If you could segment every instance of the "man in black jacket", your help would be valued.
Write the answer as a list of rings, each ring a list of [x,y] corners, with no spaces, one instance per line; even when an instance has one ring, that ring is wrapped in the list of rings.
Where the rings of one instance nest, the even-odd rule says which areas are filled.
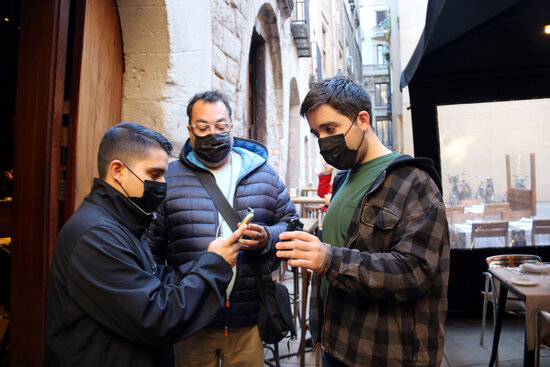
[[[247,227],[243,226],[226,239],[217,238],[210,243],[207,250],[193,262],[173,269],[156,265],[148,246],[142,237],[145,228],[154,217],[156,208],[166,193],[166,184],[163,176],[167,168],[171,145],[163,136],[138,124],[121,123],[105,131],[98,153],[98,167],[100,178],[96,178],[92,189],[76,212],[61,229],[53,253],[47,298],[44,366],[173,366],[172,343],[189,336],[209,323],[222,306],[226,289],[232,275],[231,268],[235,263],[239,245],[235,243]]]

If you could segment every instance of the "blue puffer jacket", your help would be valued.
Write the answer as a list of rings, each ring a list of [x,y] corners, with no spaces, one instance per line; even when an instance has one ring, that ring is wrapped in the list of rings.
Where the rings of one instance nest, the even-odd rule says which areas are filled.
[[[222,309],[209,327],[238,327],[256,325],[259,307],[259,295],[250,265],[251,260],[257,262],[265,282],[278,264],[275,255],[275,245],[278,241],[279,234],[285,231],[290,220],[298,217],[284,185],[274,168],[267,163],[267,150],[261,143],[247,139],[235,138],[232,150],[242,156],[242,164],[232,205],[241,219],[247,207],[253,208],[255,214],[253,222],[264,227],[268,235],[268,243],[265,249],[258,253],[241,250],[237,260],[237,277],[230,299],[230,307]],[[214,240],[219,223],[217,210],[208,193],[203,187],[193,171],[206,168],[194,156],[188,139],[181,152],[178,161],[171,162],[165,176],[168,186],[167,196],[158,210],[158,219],[148,228],[147,237],[156,262],[171,265],[179,265],[193,260],[206,250],[210,242]]]

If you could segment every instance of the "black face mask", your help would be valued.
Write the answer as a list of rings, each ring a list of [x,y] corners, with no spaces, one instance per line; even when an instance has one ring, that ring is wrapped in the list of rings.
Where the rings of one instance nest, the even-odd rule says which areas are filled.
[[[231,147],[231,142],[229,133],[216,133],[203,136],[195,136],[195,139],[193,151],[198,157],[207,162],[216,163],[222,160],[230,153]]]
[[[362,144],[364,137],[363,133],[361,142],[356,150],[350,150],[346,143],[345,137],[355,123],[354,121],[346,133],[318,139],[318,142],[321,154],[326,162],[332,166],[342,170],[349,169],[355,165],[359,148]]]
[[[149,214],[155,211],[164,199],[166,197],[167,185],[165,182],[161,182],[149,180],[144,181],[139,177],[129,168],[125,165],[132,174],[139,180],[144,183],[144,191],[142,197],[130,197],[124,188],[119,184],[127,195],[130,200],[143,211],[148,214]]]

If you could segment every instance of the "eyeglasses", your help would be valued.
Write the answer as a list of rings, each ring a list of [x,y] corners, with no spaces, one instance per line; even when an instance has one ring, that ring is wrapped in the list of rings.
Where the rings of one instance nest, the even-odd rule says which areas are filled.
[[[214,124],[204,123],[200,122],[202,123],[198,123],[190,125],[193,133],[197,136],[205,136],[211,133],[212,129],[216,133],[225,133],[229,131],[231,127],[231,123],[225,122],[218,122]]]

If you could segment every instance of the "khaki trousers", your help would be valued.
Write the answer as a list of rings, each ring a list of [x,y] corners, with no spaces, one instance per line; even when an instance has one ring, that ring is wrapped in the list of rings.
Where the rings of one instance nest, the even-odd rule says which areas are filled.
[[[233,328],[229,329],[229,333],[226,337],[223,330],[219,329],[203,329],[192,336],[174,345],[175,362],[177,367],[260,367],[264,366],[264,352],[257,325],[252,327]]]

